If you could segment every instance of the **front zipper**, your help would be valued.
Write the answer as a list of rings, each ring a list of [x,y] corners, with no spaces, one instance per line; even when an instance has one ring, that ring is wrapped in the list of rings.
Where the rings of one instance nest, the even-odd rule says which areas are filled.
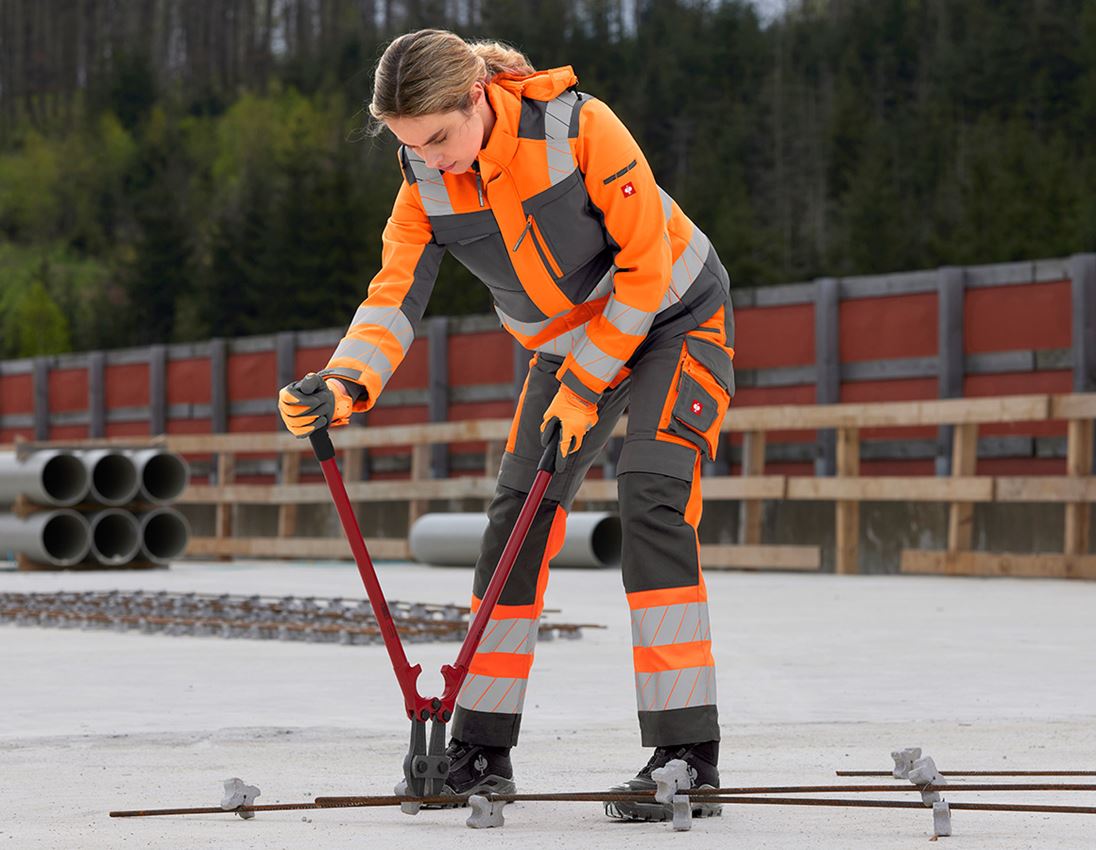
[[[526,224],[513,247],[513,252],[517,252],[527,235],[532,232],[534,245],[545,269],[555,281],[559,281],[563,276],[562,271],[555,260],[548,251],[547,246],[542,243],[543,239],[535,222],[533,215],[531,213],[527,215]]]
[[[474,169],[476,186],[480,209],[484,207],[484,197],[481,176],[478,168]]]

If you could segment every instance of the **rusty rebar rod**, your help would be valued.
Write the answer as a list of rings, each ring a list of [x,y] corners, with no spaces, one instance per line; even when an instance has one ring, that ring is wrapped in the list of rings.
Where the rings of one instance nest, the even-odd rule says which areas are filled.
[[[980,771],[960,770],[941,770],[940,772],[946,776],[978,776],[982,777],[997,776],[1005,777],[1018,776],[1059,776],[1063,777],[1096,776],[1096,771],[1074,770],[984,770]],[[835,775],[843,777],[893,777],[893,771],[874,771],[836,770]]]
[[[320,797],[311,803],[299,803],[243,806],[230,810],[213,807],[180,808],[112,811],[109,816],[115,818],[179,815],[223,814],[343,808],[391,807],[410,802],[431,805],[451,806],[467,803],[467,797],[439,796],[421,798],[391,795],[353,797]],[[924,809],[924,802],[908,801],[757,796],[746,796],[733,793],[714,793],[693,789],[685,792],[693,802],[732,805],[764,805]],[[490,802],[642,802],[654,798],[652,793],[574,792],[535,794],[484,794]],[[1047,813],[1096,814],[1096,806],[1076,806],[1045,804],[949,802],[950,809],[957,810]],[[944,786],[955,791],[955,786]]]

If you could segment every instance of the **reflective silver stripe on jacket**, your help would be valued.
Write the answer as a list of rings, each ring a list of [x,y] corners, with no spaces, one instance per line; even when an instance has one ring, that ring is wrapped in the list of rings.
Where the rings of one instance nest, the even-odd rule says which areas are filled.
[[[716,704],[716,691],[715,668],[710,666],[647,673],[635,673],[638,711],[661,711]]]
[[[711,249],[710,241],[700,228],[694,225],[690,240],[680,257],[672,264],[670,285],[659,307],[660,311],[682,300],[686,292],[700,275]]]
[[[399,307],[376,307],[363,305],[358,308],[350,324],[349,332],[359,325],[373,325],[382,327],[389,331],[399,342],[405,355],[415,339],[414,329],[410,321]]]
[[[662,606],[654,606],[633,610],[631,616],[633,647],[647,647],[710,640],[710,626],[708,606],[706,602],[694,602]]]
[[[386,355],[377,345],[354,338],[344,338],[339,344],[331,358],[331,361],[344,357],[353,359],[372,369],[380,376],[382,387],[388,382],[393,372],[392,364]]]
[[[547,102],[545,112],[545,135],[549,178],[552,185],[557,184],[573,172],[577,166],[569,142],[569,131],[572,115],[578,100],[577,95],[571,91],[567,91]]]
[[[568,308],[546,319],[535,322],[523,322],[508,315],[496,305],[495,312],[504,326],[526,337],[533,337],[545,330],[553,322],[563,317],[574,308]],[[565,339],[577,340],[584,334],[585,323],[533,349],[555,353],[560,350],[564,352],[571,351],[570,347],[560,349],[561,341]],[[606,295],[612,290],[615,267],[610,268],[582,303],[594,301]]]
[[[442,174],[438,169],[428,167],[423,159],[405,147],[404,151],[416,180],[424,210],[428,216],[452,215],[454,212]]]
[[[603,351],[588,336],[572,350],[576,363],[591,375],[604,382],[608,383],[618,374],[625,361],[618,359]]]
[[[624,304],[617,301],[615,295],[610,298],[605,307],[602,315],[618,330],[622,333],[633,336],[645,336],[655,317],[655,313],[641,310]]]
[[[469,674],[457,698],[457,704],[463,709],[484,712],[515,714],[521,713],[528,679],[520,678],[492,677],[483,675]]]

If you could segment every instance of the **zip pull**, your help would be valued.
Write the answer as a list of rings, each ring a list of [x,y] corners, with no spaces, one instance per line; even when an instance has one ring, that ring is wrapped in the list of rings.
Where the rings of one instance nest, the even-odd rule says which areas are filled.
[[[532,214],[528,214],[526,225],[521,233],[517,241],[514,245],[512,251],[517,252],[525,238],[531,230],[533,219]]]
[[[482,209],[484,206],[484,198],[481,177],[478,167],[475,170],[475,178],[477,193],[479,201],[479,205]]]

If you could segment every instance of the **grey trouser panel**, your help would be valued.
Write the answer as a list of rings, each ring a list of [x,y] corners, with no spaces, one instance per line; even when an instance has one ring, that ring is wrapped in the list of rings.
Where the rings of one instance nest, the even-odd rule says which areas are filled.
[[[705,426],[718,428],[733,388],[729,356],[719,349],[686,343],[702,333],[660,339],[638,351],[629,376],[600,399],[598,422],[550,484],[460,692],[453,722],[453,737],[488,746],[512,746],[517,743],[526,684],[546,578],[545,552],[554,524],[563,522],[582,480],[603,449],[625,408],[630,408],[628,430],[617,468],[622,531],[622,577],[632,614],[638,712],[643,746],[661,746],[719,739],[714,663],[711,659],[709,618],[698,554],[700,450],[710,450],[703,437],[673,420],[694,416],[688,407],[699,405]],[[494,497],[487,511],[489,522],[475,571],[473,595],[481,600],[532,483],[542,452],[540,427],[544,412],[560,386],[555,374],[563,359],[540,353],[532,363],[516,415],[513,450],[504,454]],[[710,369],[727,392],[719,400],[696,386],[681,364],[695,348],[700,356],[689,360],[694,376],[697,362]],[[671,404],[675,413],[667,429],[659,426]],[[561,540],[562,528],[556,528],[554,539]]]

